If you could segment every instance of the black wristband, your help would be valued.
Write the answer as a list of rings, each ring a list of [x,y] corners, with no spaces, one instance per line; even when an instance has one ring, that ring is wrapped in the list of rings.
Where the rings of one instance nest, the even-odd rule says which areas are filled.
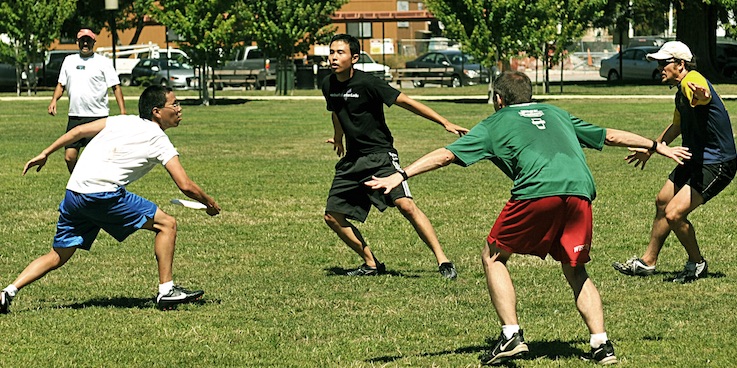
[[[656,151],[657,150],[658,142],[654,140],[653,143],[652,147],[649,149],[648,150],[649,153],[652,153]]]
[[[408,175],[407,174],[404,170],[400,168],[396,171],[402,176],[405,181],[409,179]]]

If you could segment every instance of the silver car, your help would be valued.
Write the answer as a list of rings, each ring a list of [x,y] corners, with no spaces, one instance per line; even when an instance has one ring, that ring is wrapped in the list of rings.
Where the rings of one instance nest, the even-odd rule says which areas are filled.
[[[175,89],[195,89],[198,85],[198,81],[195,75],[195,70],[189,64],[173,59],[165,59],[141,59],[137,65],[132,69],[132,82],[134,85],[143,84],[157,84]]]
[[[620,54],[618,53],[607,59],[602,59],[599,74],[611,82],[620,80],[620,75],[622,80],[638,80],[661,81],[661,73],[658,69],[658,65],[657,61],[648,61],[645,55],[657,52],[660,48],[649,46],[642,46],[640,47],[633,47],[626,49],[621,53],[622,59],[622,65],[620,71]]]

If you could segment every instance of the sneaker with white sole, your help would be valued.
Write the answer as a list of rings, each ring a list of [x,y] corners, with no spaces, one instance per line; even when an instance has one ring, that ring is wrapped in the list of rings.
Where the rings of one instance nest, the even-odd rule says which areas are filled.
[[[497,343],[494,348],[486,353],[479,356],[482,365],[495,365],[511,359],[513,359],[529,351],[528,347],[524,340],[523,331],[519,329],[511,338],[507,339],[503,333],[501,333]]]
[[[671,281],[678,283],[689,283],[701,278],[705,278],[708,274],[708,265],[705,259],[702,258],[702,262],[695,262],[687,261],[683,270]]]
[[[655,272],[655,266],[649,266],[640,258],[635,256],[623,263],[617,262],[612,262],[612,267],[621,273],[626,275],[633,276],[652,276]]]
[[[175,284],[167,294],[158,294],[156,301],[158,307],[163,310],[172,309],[178,305],[195,301],[201,298],[204,294],[204,290],[199,290],[191,291]]]
[[[384,264],[376,262],[377,267],[371,267],[365,264],[365,263],[360,266],[356,269],[346,272],[346,276],[374,276],[379,275],[385,272],[385,268]]]
[[[618,363],[614,350],[613,346],[610,340],[607,340],[605,343],[596,348],[592,348],[590,353],[587,355],[582,357],[583,360],[595,362],[600,365],[610,365]]]
[[[9,309],[12,299],[12,298],[8,292],[4,291],[0,291],[0,314],[5,314],[9,313]]]
[[[443,277],[447,279],[455,279],[457,276],[457,272],[453,263],[451,262],[445,262],[439,265],[439,272],[442,276]]]

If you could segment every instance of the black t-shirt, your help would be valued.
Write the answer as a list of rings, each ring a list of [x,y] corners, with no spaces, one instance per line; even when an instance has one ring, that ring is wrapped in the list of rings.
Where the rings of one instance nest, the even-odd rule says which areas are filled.
[[[353,77],[345,82],[339,82],[334,74],[323,80],[322,91],[326,101],[328,110],[336,113],[342,127],[346,142],[346,156],[361,156],[366,154],[393,151],[393,138],[386,122],[382,105],[392,106],[401,92],[376,77],[359,70],[354,70]]]

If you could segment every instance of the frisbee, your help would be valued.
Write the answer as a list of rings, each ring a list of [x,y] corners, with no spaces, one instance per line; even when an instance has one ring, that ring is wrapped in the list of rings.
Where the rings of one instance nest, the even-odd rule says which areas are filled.
[[[187,200],[176,199],[172,199],[170,203],[183,206],[192,209],[203,210],[207,208],[207,206],[199,202]]]

